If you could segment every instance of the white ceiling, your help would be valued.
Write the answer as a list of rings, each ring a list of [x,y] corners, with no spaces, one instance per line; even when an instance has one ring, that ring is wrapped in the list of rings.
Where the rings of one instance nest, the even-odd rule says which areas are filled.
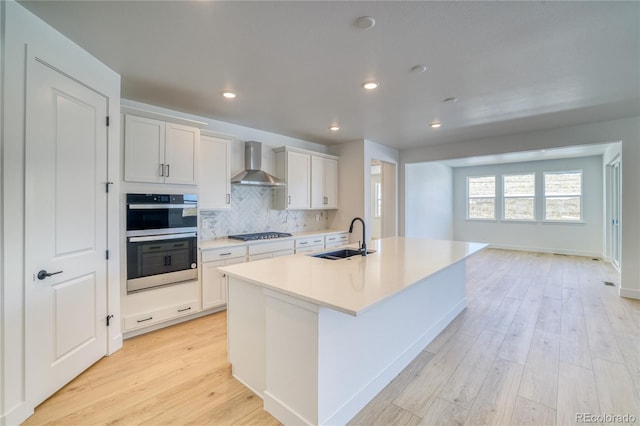
[[[640,114],[640,2],[512,2],[286,1],[48,1],[21,1],[23,5],[122,75],[122,97],[163,107],[326,144],[365,139],[401,149],[609,119]],[[366,15],[376,18],[376,25],[368,31],[355,28],[354,19]],[[380,89],[366,94],[359,84],[370,79],[381,81]],[[239,94],[235,101],[224,100],[219,93],[230,88]],[[428,66],[425,73],[410,72],[418,63]],[[455,95],[459,102],[447,105],[441,100]],[[442,127],[436,130],[428,126],[433,121],[441,121]],[[336,122],[342,129],[334,133],[327,128]]]

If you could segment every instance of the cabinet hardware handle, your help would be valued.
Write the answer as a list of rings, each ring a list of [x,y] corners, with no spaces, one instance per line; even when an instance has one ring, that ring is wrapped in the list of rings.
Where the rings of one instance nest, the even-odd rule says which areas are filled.
[[[230,204],[230,194],[226,194],[226,204]]]
[[[179,312],[183,312],[186,311],[191,310],[191,307],[186,307],[188,308],[180,309],[176,310]]]
[[[163,177],[164,177],[164,165],[165,167],[164,163],[161,163],[160,166],[160,176]]]
[[[329,241],[333,241],[337,238],[334,237],[332,238],[328,238]]]
[[[225,256],[233,254],[230,252],[226,252],[228,253],[221,253],[220,256]]]
[[[288,203],[290,206],[291,202],[291,195],[289,195],[288,198]]]
[[[299,245],[309,244],[308,243],[308,242],[300,242]]]
[[[169,177],[170,175],[170,165],[168,164],[166,164],[166,176],[164,177]]]
[[[40,270],[37,275],[37,277],[39,280],[43,280],[48,277],[59,274],[63,272],[62,270],[51,273],[50,273],[45,270]]]
[[[137,320],[138,324],[139,323],[151,320],[153,319],[153,317],[149,317],[141,320]]]
[[[328,197],[323,197],[323,204],[326,204],[324,205],[328,204]]]
[[[319,243],[323,241],[321,240],[315,240],[312,242],[317,243]]]
[[[225,274],[223,274],[222,277],[224,278],[228,275]]]

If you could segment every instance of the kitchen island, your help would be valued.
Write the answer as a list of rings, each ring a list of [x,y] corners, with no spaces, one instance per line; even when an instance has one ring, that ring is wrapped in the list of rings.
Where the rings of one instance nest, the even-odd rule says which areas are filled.
[[[284,424],[345,424],[424,349],[465,307],[465,259],[484,248],[487,244],[394,237],[375,241],[370,247],[375,253],[338,260],[329,260],[306,255],[293,255],[219,268],[228,276],[228,349],[233,375],[263,399],[265,409]]]

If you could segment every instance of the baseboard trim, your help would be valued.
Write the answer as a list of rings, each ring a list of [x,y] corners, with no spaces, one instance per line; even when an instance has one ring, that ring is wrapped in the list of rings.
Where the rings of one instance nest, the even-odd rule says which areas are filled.
[[[638,299],[640,300],[640,290],[620,288],[619,291],[619,296],[627,298]]]
[[[0,416],[0,426],[6,426],[19,425],[22,423],[34,414],[35,406],[31,406],[23,401],[22,403],[16,406],[4,414]]]
[[[604,259],[603,255],[601,253],[589,252],[584,252],[573,250],[550,248],[533,247],[499,244],[490,243],[489,248],[501,249],[506,250],[523,251],[540,253],[557,254],[577,256]]]

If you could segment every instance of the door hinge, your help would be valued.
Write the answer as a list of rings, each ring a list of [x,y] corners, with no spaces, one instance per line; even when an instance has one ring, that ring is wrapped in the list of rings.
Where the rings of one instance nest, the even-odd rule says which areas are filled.
[[[108,115],[106,118],[106,126],[108,127],[110,124],[110,118]]]
[[[106,321],[106,325],[107,327],[110,326],[110,320],[115,316],[112,314],[108,315],[107,314]]]
[[[105,182],[105,188],[107,193],[109,193],[109,185],[111,185],[114,183],[109,181],[107,182]]]
[[[109,250],[106,250],[106,260],[109,260]]]

